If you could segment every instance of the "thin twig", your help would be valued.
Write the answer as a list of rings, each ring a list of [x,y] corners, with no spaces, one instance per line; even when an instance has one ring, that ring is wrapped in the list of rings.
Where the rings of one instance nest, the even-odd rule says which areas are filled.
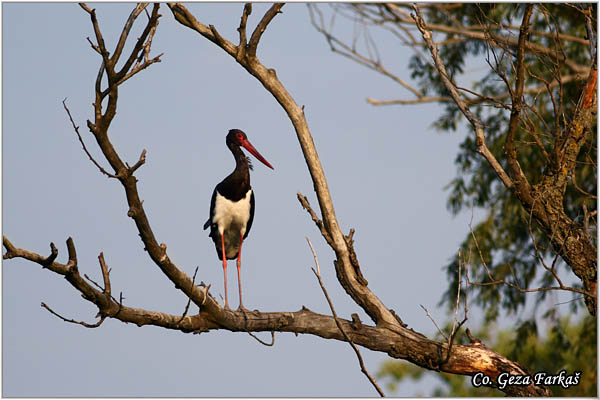
[[[388,77],[408,90],[416,96],[418,100],[422,99],[424,97],[423,93],[409,84],[405,81],[385,68],[380,61],[375,60],[360,53],[356,50],[355,46],[350,45],[343,42],[329,32],[327,30],[323,21],[322,14],[318,8],[310,6],[308,8],[312,24],[318,32],[324,35],[332,51],[350,59],[358,63],[383,75]],[[321,22],[318,24],[315,14],[316,12],[319,16]]]
[[[594,216],[597,211],[598,210],[594,210],[592,213],[588,212],[587,205],[584,201],[582,207],[584,215],[583,218],[584,234],[586,235],[587,239],[591,241],[591,237],[589,229],[589,219]]]
[[[517,153],[514,144],[514,138],[519,126],[519,119],[523,102],[523,93],[525,78],[525,65],[524,61],[525,55],[525,44],[529,27],[529,22],[533,9],[533,4],[529,4],[524,14],[519,35],[517,51],[517,64],[515,74],[516,80],[512,98],[512,106],[504,148],[504,152],[508,161],[508,169],[515,185],[522,192],[528,193],[531,189],[528,181],[517,159]],[[509,89],[511,85],[506,82]]]
[[[105,262],[103,252],[101,252],[98,257],[101,268],[104,284],[104,288],[103,290],[106,295],[110,296],[111,294],[111,285],[109,275],[109,271],[107,266]]]
[[[41,306],[46,309],[52,314],[56,316],[66,322],[77,324],[81,325],[87,328],[96,328],[100,326],[104,321],[106,317],[106,316],[103,315],[97,323],[93,324],[89,324],[85,322],[81,321],[77,321],[72,319],[68,319],[60,315],[54,311],[47,305],[43,302],[42,301]]]
[[[84,274],[84,277],[96,287],[104,293],[105,288],[101,286],[101,285],[86,274]],[[116,298],[114,296],[110,295],[110,297],[113,301],[118,302]]]
[[[67,113],[74,129],[82,146],[84,151],[96,167],[104,174],[110,178],[118,178],[118,176],[110,173],[105,170],[91,155],[87,149],[83,140],[79,132],[79,127],[75,123],[73,119],[69,109],[66,105],[66,97],[63,101],[63,106]]]
[[[187,314],[191,303],[191,298],[188,298],[188,301],[183,314],[178,322],[179,323],[183,321]],[[195,279],[199,266],[197,266],[193,275],[191,286],[193,287],[195,283]]]
[[[375,388],[381,397],[385,397],[385,395],[375,380],[370,374],[366,368],[359,350],[352,340],[347,334],[340,323],[332,302],[324,285],[321,278],[319,262],[315,251],[309,238],[305,237],[309,245],[315,261],[316,269],[312,268],[311,269],[317,278],[319,283],[328,303],[337,326],[347,342],[349,343],[355,352],[359,362],[362,372],[366,375],[368,379]]]
[[[247,332],[248,334],[260,343],[268,347],[270,347],[274,345],[275,341],[275,336],[274,331],[271,331],[271,337],[272,335],[271,343],[267,343],[262,340],[256,336],[252,333],[248,331]]]
[[[258,45],[261,37],[268,25],[273,19],[277,14],[281,13],[281,9],[286,3],[274,3],[270,8],[265,14],[260,21],[253,32],[248,42],[248,55],[255,58]]]
[[[449,359],[451,354],[452,348],[456,335],[459,331],[462,326],[467,320],[467,305],[466,290],[465,293],[465,314],[463,319],[457,326],[458,318],[458,312],[460,304],[460,296],[462,281],[461,266],[465,264],[463,257],[461,261],[462,252],[459,249],[458,256],[458,283],[456,304],[455,309],[455,313],[452,330],[448,339],[448,349],[447,354],[445,360],[441,363],[446,363]],[[466,269],[465,272],[466,275]]]
[[[451,334],[451,335],[454,334],[454,328],[456,325],[458,317],[458,312],[460,301],[460,294],[461,290],[462,282],[461,268],[463,263],[461,260],[461,251],[459,248],[458,255],[458,283],[455,310],[454,320],[453,327]]]
[[[138,65],[131,69],[131,71],[127,72],[117,83],[117,85],[120,85],[126,81],[139,72],[153,64],[161,61],[160,57],[164,55],[164,53],[161,53],[152,59],[147,61],[140,65]]]
[[[574,170],[573,173],[571,175],[571,179],[572,183],[576,190],[583,194],[584,195],[594,199],[597,199],[598,197],[586,191],[580,187],[578,185],[576,181],[576,174]]]
[[[122,66],[120,71],[116,75],[116,80],[119,81],[124,77],[139,57],[138,55],[144,48],[149,51],[154,33],[159,22],[160,15],[158,13],[159,7],[159,3],[154,3],[151,17],[147,23],[141,35],[138,39],[134,47],[129,56]],[[122,32],[114,54],[111,58],[114,67],[119,59],[121,54],[122,47],[125,43],[129,34],[129,29],[137,18],[141,12],[141,8],[144,7],[143,3],[139,3],[132,12]],[[154,62],[159,62],[161,54],[154,59],[144,63],[138,71],[145,68]]]
[[[469,280],[467,275],[467,284],[475,286],[489,286],[501,284],[508,286],[522,293],[526,293],[546,291],[559,290],[569,291],[582,294],[589,296],[593,296],[591,293],[581,289],[565,286],[562,283],[556,274],[553,268],[548,268],[542,260],[543,266],[553,274],[555,278],[557,278],[560,286],[544,287],[540,287],[532,289],[525,289],[520,287],[519,285],[508,282],[503,279],[495,279],[485,261],[470,222],[469,226],[472,238],[479,255],[481,263],[485,269],[490,282],[473,282]]]
[[[314,210],[311,207],[307,199],[302,193],[298,192],[297,197],[303,208],[310,214],[311,218],[315,223],[319,229],[322,235],[329,245],[333,247],[334,243],[329,233],[326,229],[322,221],[318,217]]]
[[[427,103],[436,102],[436,103],[443,102],[451,102],[455,101],[450,97],[444,96],[435,96],[429,97],[424,96],[414,99],[406,99],[384,100],[378,100],[368,97],[366,100],[368,103],[376,106],[389,105],[410,105]]]
[[[417,26],[428,46],[437,69],[445,86],[454,100],[457,106],[473,127],[476,134],[478,151],[488,162],[498,176],[507,188],[511,189],[514,184],[495,157],[487,147],[485,143],[484,126],[480,119],[475,117],[457,91],[456,86],[449,78],[444,65],[440,57],[438,49],[433,43],[431,31],[428,30],[418,5],[413,5],[418,16],[412,16]]]
[[[146,9],[149,3],[138,3],[132,11],[129,16],[123,28],[118,42],[113,53],[112,60],[117,60],[120,58],[121,54],[126,42],[131,29],[135,21],[141,12]]]
[[[428,316],[435,326],[442,336],[447,340],[449,340],[448,336],[442,331],[434,319],[426,308],[421,304],[420,303],[420,307],[425,311],[427,316]]]
[[[146,149],[143,149],[143,150],[138,161],[133,166],[129,168],[129,174],[133,174],[136,170],[144,164],[145,164],[146,160]]]
[[[95,13],[95,9],[91,9],[84,3],[78,3],[84,10],[90,14],[90,16],[98,44],[95,48],[92,43],[92,47],[102,55],[103,61],[105,65],[109,65],[109,53],[106,49],[103,37],[100,30],[96,14]]]
[[[588,38],[589,50],[591,59],[596,59],[597,50],[597,46],[596,35],[592,26],[592,21],[591,14],[593,13],[593,9],[592,4],[588,4],[587,12],[585,12],[586,24],[586,30]]]
[[[84,277],[89,281],[97,288],[103,291],[104,291],[104,288],[98,283],[86,274],[84,274]]]
[[[240,24],[238,28],[237,28],[239,35],[240,40],[238,46],[238,57],[242,57],[245,52],[247,43],[246,28],[247,21],[248,17],[252,12],[252,4],[247,2],[244,6],[243,12],[240,20]]]
[[[51,265],[54,261],[58,255],[58,250],[53,242],[50,243],[51,253],[43,262],[44,265],[47,266]],[[587,218],[587,214],[586,212],[586,216]]]

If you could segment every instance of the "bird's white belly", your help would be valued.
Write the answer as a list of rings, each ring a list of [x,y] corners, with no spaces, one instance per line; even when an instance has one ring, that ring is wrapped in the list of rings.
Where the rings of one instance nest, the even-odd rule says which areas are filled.
[[[217,224],[218,230],[221,235],[226,230],[232,229],[242,235],[244,235],[246,231],[246,225],[250,217],[250,200],[252,191],[250,188],[243,199],[236,202],[229,200],[223,196],[217,191],[215,203],[215,210],[212,222]]]

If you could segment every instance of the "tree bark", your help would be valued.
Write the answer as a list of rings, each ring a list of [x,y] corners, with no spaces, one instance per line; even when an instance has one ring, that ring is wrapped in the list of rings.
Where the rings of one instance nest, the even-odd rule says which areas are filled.
[[[4,259],[21,258],[37,263],[62,276],[89,301],[98,307],[98,316],[114,318],[126,323],[133,323],[140,327],[148,325],[197,334],[214,330],[225,330],[235,332],[289,332],[297,334],[310,334],[326,339],[346,341],[336,323],[334,317],[316,313],[304,307],[297,312],[277,312],[263,313],[256,311],[248,313],[236,312],[222,308],[209,293],[195,286],[202,297],[199,314],[189,316],[183,316],[129,307],[112,297],[109,292],[96,289],[81,277],[76,260],[74,243],[69,237],[69,263],[64,264],[54,261],[48,263],[46,257],[14,246],[4,235],[3,244],[6,249]],[[434,341],[415,331],[398,324],[380,324],[373,326],[338,318],[344,330],[355,344],[374,351],[384,352],[393,358],[406,360],[426,369],[462,375],[472,375],[481,372],[494,379],[500,374],[527,375],[528,371],[516,362],[512,361],[488,348],[478,341],[465,345],[454,344],[448,355],[448,344]],[[508,386],[504,389],[507,394],[521,396],[549,396],[553,394],[547,387],[531,385],[527,386]],[[185,277],[177,277],[173,280],[184,293],[187,282]]]

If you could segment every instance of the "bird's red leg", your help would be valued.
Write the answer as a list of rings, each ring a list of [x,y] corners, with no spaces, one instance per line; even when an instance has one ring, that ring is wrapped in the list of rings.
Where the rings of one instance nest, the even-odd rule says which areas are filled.
[[[225,300],[225,308],[229,310],[227,291],[227,260],[225,252],[224,237],[224,233],[222,233],[221,236],[222,252],[222,256],[224,275]]]
[[[240,272],[241,268],[241,254],[243,238],[243,234],[240,234],[240,243],[237,261],[238,282],[239,292],[239,296],[240,304],[238,310],[247,311],[249,311],[243,306],[242,297],[241,276]]]

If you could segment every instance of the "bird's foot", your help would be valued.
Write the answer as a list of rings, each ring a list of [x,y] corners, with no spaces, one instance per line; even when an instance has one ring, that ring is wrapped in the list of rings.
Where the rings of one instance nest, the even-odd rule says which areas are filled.
[[[244,307],[243,304],[240,304],[240,305],[236,311],[241,312],[245,314],[250,313],[254,313],[254,311],[252,311]]]
[[[244,313],[244,314],[253,312],[249,310],[242,304],[240,304],[240,305],[236,311],[240,311]]]

